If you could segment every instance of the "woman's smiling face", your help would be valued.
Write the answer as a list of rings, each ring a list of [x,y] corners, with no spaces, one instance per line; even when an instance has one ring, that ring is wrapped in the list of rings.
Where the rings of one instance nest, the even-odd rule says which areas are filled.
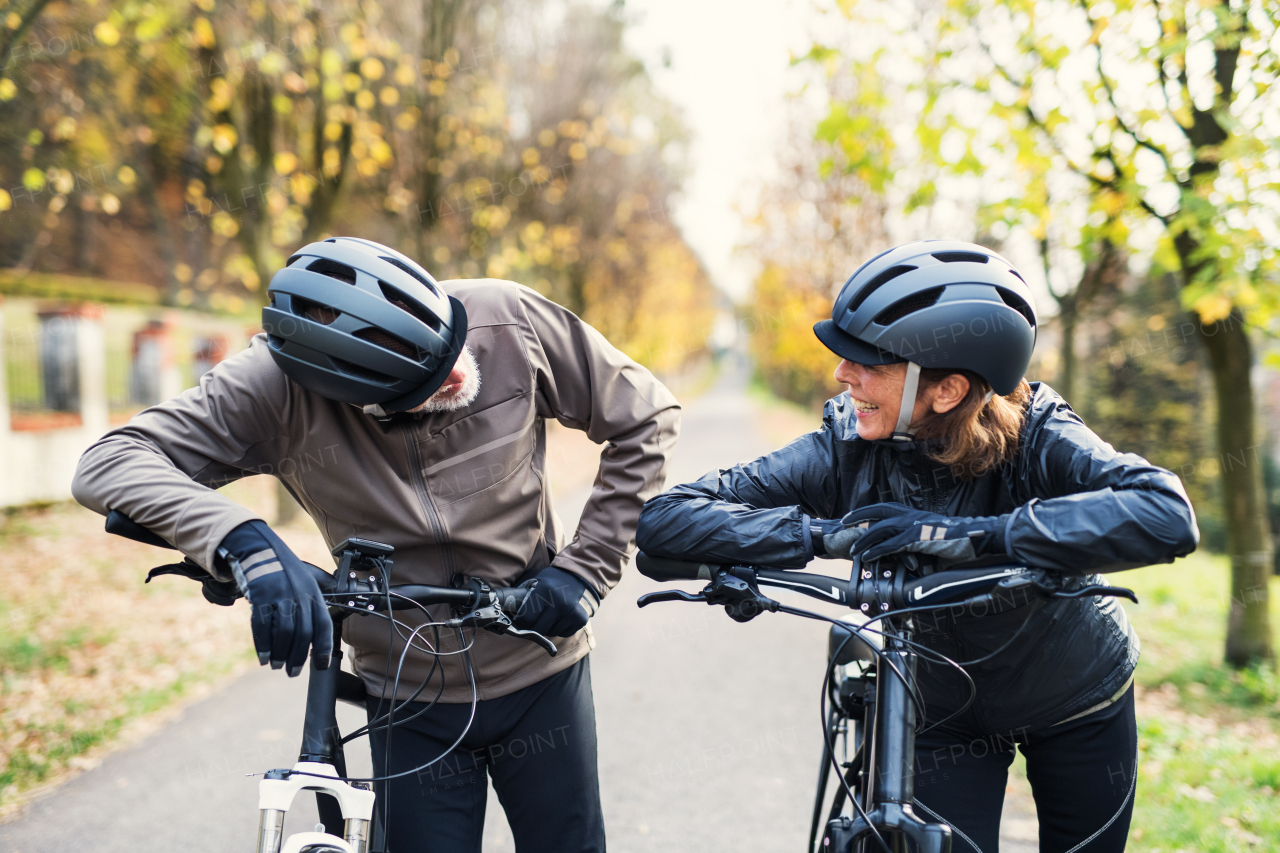
[[[870,366],[842,360],[834,372],[835,379],[847,386],[854,406],[859,436],[865,440],[881,440],[891,438],[897,423],[908,366],[904,363]],[[962,374],[949,374],[937,382],[921,381],[916,396],[910,423],[915,426],[929,411],[943,413],[951,410],[963,400],[970,390],[970,381]]]
[[[835,370],[834,378],[848,387],[857,419],[857,430],[860,437],[866,440],[888,439],[892,436],[901,404],[901,397],[907,368],[904,363],[870,366],[842,360]]]

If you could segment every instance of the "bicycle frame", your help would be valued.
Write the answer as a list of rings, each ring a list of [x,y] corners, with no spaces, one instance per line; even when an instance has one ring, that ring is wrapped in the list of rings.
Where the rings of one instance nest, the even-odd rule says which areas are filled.
[[[297,853],[317,844],[346,853],[367,853],[376,795],[368,783],[343,781],[340,777],[345,776],[345,759],[336,718],[336,703],[343,694],[344,681],[357,682],[348,686],[363,696],[364,687],[357,677],[341,672],[341,618],[336,618],[334,628],[334,655],[329,667],[321,671],[312,663],[310,668],[300,758],[290,770],[270,770],[259,784],[259,804],[260,816],[257,853]],[[326,832],[297,833],[284,840],[283,835],[284,819],[297,794],[305,790],[316,791],[317,807]]]
[[[257,853],[368,853],[376,796],[368,781],[347,781],[344,751],[336,717],[336,703],[340,699],[365,708],[366,690],[361,678],[341,671],[342,625],[349,613],[376,610],[385,600],[387,612],[432,604],[450,604],[459,615],[445,624],[458,628],[473,627],[530,640],[555,657],[556,645],[536,632],[515,628],[509,617],[524,600],[526,589],[492,589],[480,579],[455,575],[450,588],[411,584],[390,586],[392,546],[353,537],[336,546],[331,553],[340,560],[335,575],[310,565],[321,589],[346,602],[329,608],[333,625],[333,652],[327,669],[317,669],[314,659],[310,664],[301,751],[297,763],[290,769],[269,770],[259,786],[259,824]],[[300,791],[314,791],[324,831],[304,832],[283,838],[284,818]],[[114,509],[107,517],[106,532],[171,550],[173,545]],[[169,573],[204,581],[209,573],[189,559],[151,569],[145,582]],[[361,580],[356,568],[369,573]],[[234,597],[217,603],[232,604]]]
[[[875,689],[874,698],[864,702],[862,758],[852,769],[858,772],[850,785],[855,794],[862,793],[862,813],[852,818],[839,815],[843,793],[838,788],[823,840],[823,850],[845,853],[879,850],[868,841],[878,832],[893,853],[906,853],[908,839],[917,853],[950,853],[952,833],[947,825],[925,821],[914,813],[914,760],[916,709],[912,695],[918,658],[906,643],[911,640],[910,620],[887,619],[885,629],[885,645],[872,670]],[[815,810],[819,808],[832,762],[824,747],[824,766]],[[842,708],[837,715],[847,718]]]

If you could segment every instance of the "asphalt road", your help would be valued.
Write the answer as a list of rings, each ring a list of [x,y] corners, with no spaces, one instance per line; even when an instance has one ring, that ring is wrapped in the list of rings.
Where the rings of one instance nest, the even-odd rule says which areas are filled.
[[[772,614],[740,626],[716,609],[700,605],[662,604],[639,611],[634,599],[657,586],[630,569],[593,622],[598,644],[591,660],[598,719],[601,782],[610,848],[617,853],[804,850],[821,742],[818,699],[827,632],[821,623]],[[254,670],[186,709],[166,726],[28,806],[15,820],[0,825],[0,850],[9,853],[175,853],[179,851],[250,851],[257,831],[256,780],[246,774],[291,764],[297,756],[306,683],[269,670]],[[670,482],[681,482],[770,449],[756,427],[741,372],[729,372],[707,393],[688,406]],[[515,850],[495,798],[491,797],[485,851]],[[311,798],[304,795],[288,818],[290,832],[308,828],[316,821]],[[576,518],[586,493],[558,502],[563,518]],[[358,710],[341,706],[339,719],[345,730],[362,720]],[[368,769],[368,756],[352,749],[351,771]],[[1010,840],[1002,849],[1022,853],[1037,848]]]

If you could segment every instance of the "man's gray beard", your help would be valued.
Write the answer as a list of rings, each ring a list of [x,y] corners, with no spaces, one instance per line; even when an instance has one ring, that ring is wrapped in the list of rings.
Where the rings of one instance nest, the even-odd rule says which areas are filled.
[[[463,351],[458,355],[463,367],[464,379],[461,389],[447,398],[437,399],[438,391],[417,407],[411,409],[409,413],[432,413],[456,411],[470,405],[476,398],[480,389],[481,377],[478,365],[469,347],[465,345]]]

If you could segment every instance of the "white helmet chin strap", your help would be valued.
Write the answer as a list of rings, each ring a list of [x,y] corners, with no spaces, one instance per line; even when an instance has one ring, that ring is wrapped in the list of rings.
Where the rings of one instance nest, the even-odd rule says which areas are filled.
[[[904,383],[898,418],[892,436],[893,440],[902,441],[909,441],[914,440],[914,434],[909,429],[916,400],[919,379],[921,368],[919,364],[912,362],[907,362],[907,370]]]
[[[907,368],[898,417],[892,437],[896,441],[914,441],[914,434],[909,428],[916,400],[921,367],[916,363],[907,361]],[[989,390],[984,397],[983,405],[988,404],[995,395],[994,390]]]

